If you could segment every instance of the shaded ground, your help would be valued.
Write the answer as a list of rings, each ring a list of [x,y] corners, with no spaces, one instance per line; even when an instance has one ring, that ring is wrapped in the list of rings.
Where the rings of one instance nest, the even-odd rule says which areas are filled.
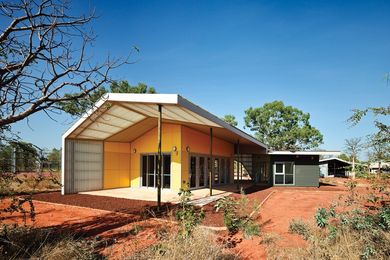
[[[54,192],[52,193],[37,194],[33,196],[34,201],[35,200],[68,205],[78,206],[91,208],[95,209],[104,210],[129,214],[135,214],[141,216],[146,215],[152,211],[156,211],[157,203],[149,201],[135,200],[119,198],[101,196],[97,196],[82,194],[75,194],[63,195],[59,192]],[[173,207],[173,205],[166,203],[162,203],[163,207],[165,211],[168,209]]]

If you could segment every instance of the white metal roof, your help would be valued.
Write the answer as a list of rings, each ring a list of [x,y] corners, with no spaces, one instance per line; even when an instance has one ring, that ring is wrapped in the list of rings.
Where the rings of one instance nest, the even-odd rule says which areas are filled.
[[[275,155],[339,155],[340,153],[340,151],[269,151],[268,154]]]
[[[324,159],[318,161],[321,162],[325,162],[333,160],[335,160],[346,163],[347,164],[351,164],[353,163],[339,158],[337,157],[330,157],[332,158],[328,158]]]
[[[268,148],[263,143],[239,129],[228,124],[216,116],[189,101],[177,94],[134,94],[108,93],[101,98],[90,111],[85,114],[69,129],[64,133],[63,138],[91,139],[96,140],[104,140],[127,129],[132,126],[148,118],[157,118],[159,114],[158,109],[158,104],[163,105],[162,112],[162,116],[163,120],[175,121],[180,122],[201,125],[216,128],[225,129],[241,138],[264,148]]]

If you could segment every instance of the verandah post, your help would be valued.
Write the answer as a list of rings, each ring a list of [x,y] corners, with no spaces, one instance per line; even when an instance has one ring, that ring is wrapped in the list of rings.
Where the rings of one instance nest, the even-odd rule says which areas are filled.
[[[159,114],[158,118],[157,137],[158,145],[157,164],[157,208],[159,212],[161,208],[161,178],[162,158],[162,151],[161,147],[162,137],[162,111],[162,107],[159,103],[158,108]]]
[[[212,128],[210,128],[210,153],[209,174],[209,182],[210,196],[212,196],[212,187],[214,175],[213,166],[213,155],[212,151],[213,133]]]
[[[240,143],[238,138],[237,143],[237,170],[236,168],[237,172],[237,189],[240,189],[240,171],[241,167],[240,162]]]

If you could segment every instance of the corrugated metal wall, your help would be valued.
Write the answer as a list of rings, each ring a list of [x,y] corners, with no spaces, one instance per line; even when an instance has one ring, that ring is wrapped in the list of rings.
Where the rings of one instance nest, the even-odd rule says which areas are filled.
[[[75,193],[83,191],[98,190],[103,188],[103,142],[99,141],[66,140],[65,145],[65,193]]]

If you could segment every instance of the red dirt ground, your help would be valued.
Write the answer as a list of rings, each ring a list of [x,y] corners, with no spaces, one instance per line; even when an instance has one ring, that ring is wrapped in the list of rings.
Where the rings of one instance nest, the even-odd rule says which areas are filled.
[[[115,242],[112,249],[102,249],[103,254],[120,257],[125,249],[129,252],[135,252],[156,243],[156,231],[169,225],[162,220],[151,219],[149,214],[143,214],[149,209],[154,209],[155,203],[149,202],[88,195],[70,195],[62,196],[58,193],[47,193],[34,195],[37,216],[34,225],[38,227],[52,227],[59,230],[75,232],[84,237],[94,237],[98,236],[109,243]],[[327,207],[341,194],[345,194],[345,188],[341,186],[326,185],[319,188],[276,188],[256,187],[246,190],[249,200],[255,200],[259,203],[272,193],[268,200],[264,203],[260,210],[260,217],[257,221],[261,224],[261,232],[278,234],[280,238],[276,245],[282,247],[289,247],[304,246],[306,242],[297,235],[288,234],[289,221],[294,218],[301,218],[307,221],[314,221],[314,213],[318,207]],[[261,244],[261,237],[256,237],[248,240],[243,240],[232,250],[245,259],[264,259],[266,255],[265,246]],[[203,225],[223,226],[222,214],[214,212],[213,204],[203,207],[207,215]],[[21,214],[7,215],[4,223],[22,223]],[[143,229],[135,235],[130,232],[137,224]],[[242,235],[236,234],[233,238],[240,239]],[[226,231],[219,234],[226,236]],[[240,196],[234,193],[233,197]],[[164,205],[169,208],[173,205]],[[166,215],[164,218],[173,218]]]
[[[297,189],[281,190],[283,189],[275,189],[275,191],[264,204],[260,210],[260,217],[259,221],[261,225],[261,231],[264,233],[272,233],[276,234],[280,237],[276,243],[276,246],[283,247],[301,247],[306,245],[306,243],[300,236],[288,233],[288,229],[290,220],[295,218],[314,223],[314,216],[315,212],[318,207],[328,207],[333,201],[337,200],[340,194],[345,193],[340,191],[317,191]],[[266,253],[265,246],[261,242],[261,237],[256,237],[249,240],[244,240],[233,250],[245,259],[262,259],[266,258]]]

